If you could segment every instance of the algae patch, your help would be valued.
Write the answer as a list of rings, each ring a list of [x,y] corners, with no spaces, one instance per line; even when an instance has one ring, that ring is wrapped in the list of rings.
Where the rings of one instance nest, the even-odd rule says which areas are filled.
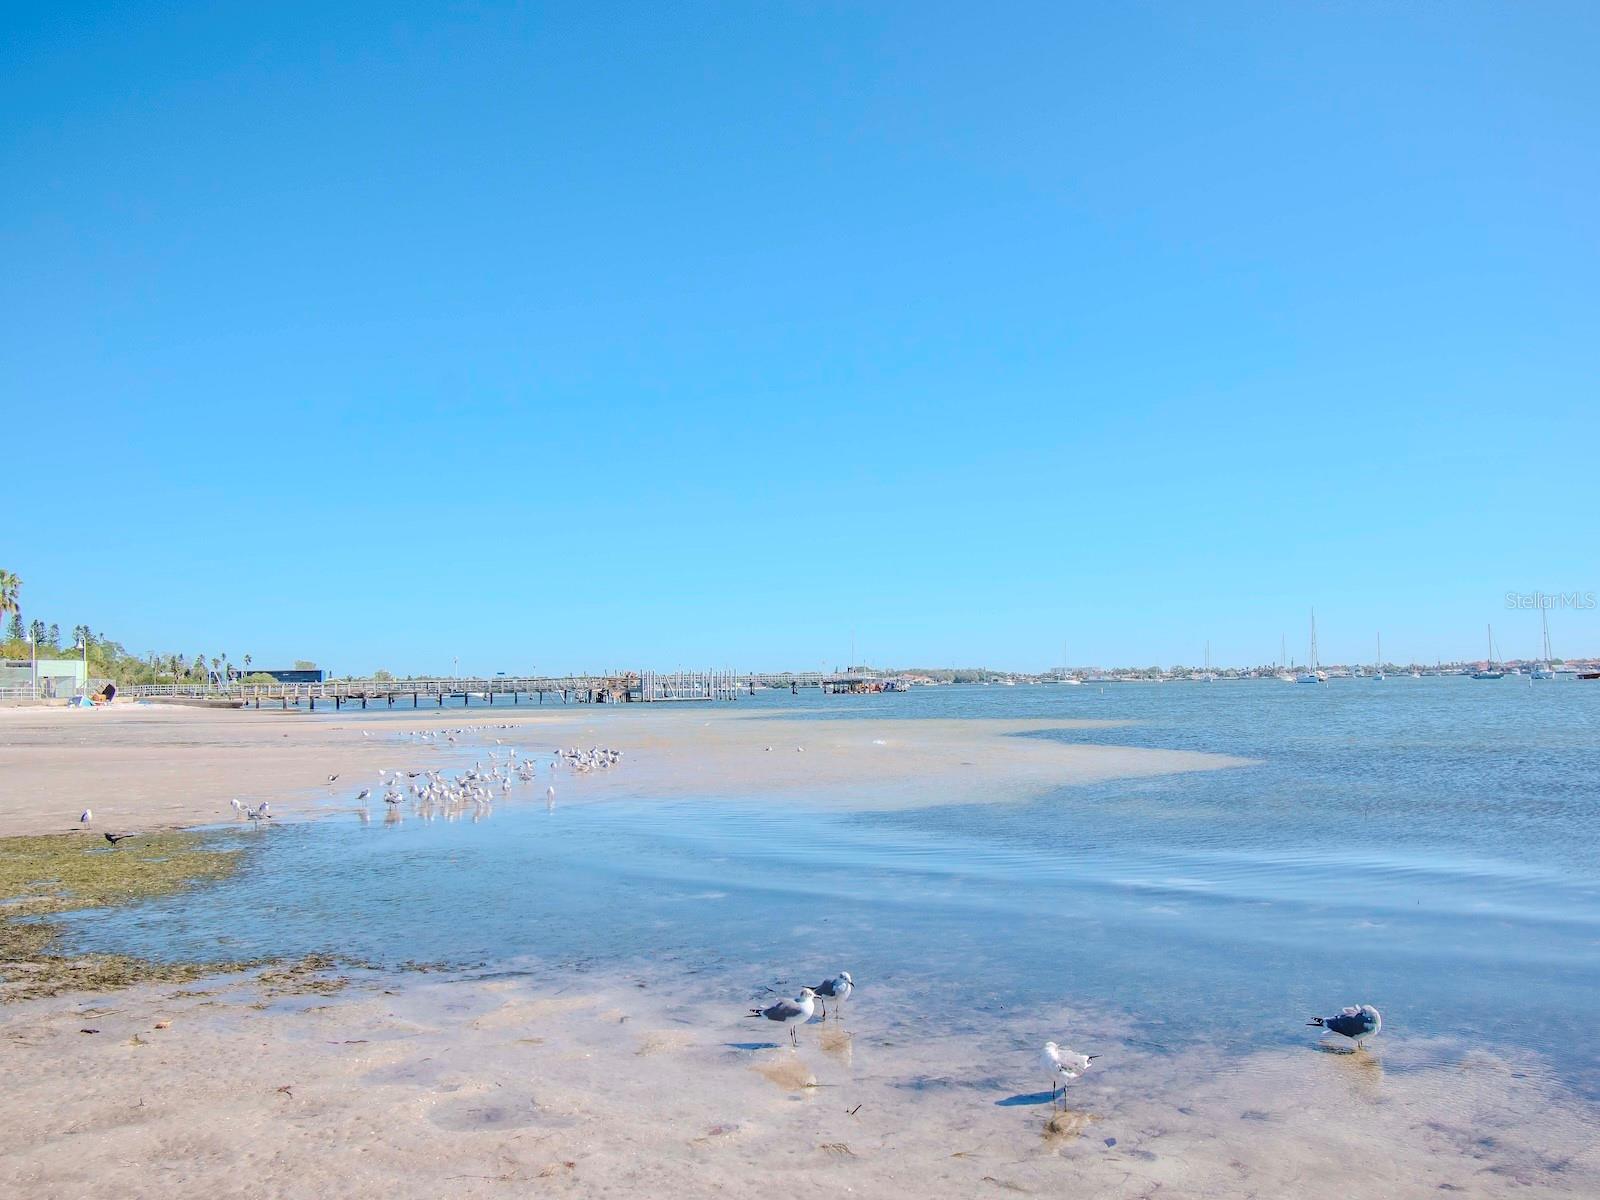
[[[70,990],[107,990],[151,980],[184,981],[255,965],[251,963],[155,963],[125,955],[64,956],[50,951],[62,929],[47,919],[51,914],[126,903],[167,894],[227,876],[236,866],[241,852],[214,837],[184,831],[137,835],[112,848],[78,834],[0,838],[0,1000],[12,1001]]]

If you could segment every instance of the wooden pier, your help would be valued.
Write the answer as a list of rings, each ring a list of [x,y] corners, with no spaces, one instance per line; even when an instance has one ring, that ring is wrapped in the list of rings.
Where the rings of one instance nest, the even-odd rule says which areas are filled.
[[[764,689],[785,689],[797,694],[800,688],[819,688],[826,692],[863,691],[882,681],[863,672],[743,672],[715,670],[669,673],[646,671],[551,677],[488,677],[388,679],[335,679],[317,683],[146,684],[129,686],[119,694],[128,699],[176,697],[237,699],[249,707],[305,708],[313,712],[321,705],[339,710],[351,703],[365,709],[375,703],[390,707],[443,707],[447,700],[458,700],[464,707],[556,703],[647,703],[730,700]]]

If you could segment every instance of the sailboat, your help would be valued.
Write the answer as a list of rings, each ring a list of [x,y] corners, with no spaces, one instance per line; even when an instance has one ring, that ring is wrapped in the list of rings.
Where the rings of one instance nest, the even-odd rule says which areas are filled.
[[[1381,649],[1381,633],[1377,635],[1377,654],[1373,677],[1377,681],[1383,681],[1386,677],[1383,668],[1383,663]]]
[[[1496,670],[1494,664],[1494,647],[1491,624],[1488,628],[1489,657],[1482,669],[1472,672],[1470,678],[1478,680],[1496,680],[1504,678],[1505,674],[1504,670]]]
[[[1535,665],[1531,673],[1533,680],[1555,680],[1556,676],[1553,664],[1548,627],[1547,610],[1541,607],[1542,656],[1539,663]]]
[[[1295,683],[1325,683],[1328,676],[1317,668],[1317,644],[1314,608],[1311,615],[1309,655],[1307,669],[1295,676]]]
[[[1210,644],[1208,640],[1205,645],[1205,668],[1199,679],[1205,682],[1214,682],[1218,676],[1211,670]]]
[[[1280,666],[1275,678],[1283,682],[1292,683],[1296,680],[1294,676],[1289,670],[1289,662],[1286,651],[1286,636],[1280,633]]]

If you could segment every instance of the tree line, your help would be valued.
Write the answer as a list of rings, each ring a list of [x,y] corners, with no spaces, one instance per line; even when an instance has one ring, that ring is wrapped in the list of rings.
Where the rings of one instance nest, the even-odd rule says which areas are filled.
[[[86,657],[90,678],[115,680],[119,685],[150,683],[202,683],[215,678],[271,683],[271,676],[251,672],[253,656],[247,653],[235,664],[227,652],[186,654],[177,652],[137,655],[129,652],[116,640],[81,623],[72,627],[70,641],[63,641],[61,625],[41,619],[25,620],[20,605],[22,581],[15,573],[0,568],[0,618],[5,618],[4,638],[0,640],[0,657],[15,660],[33,659],[52,660]],[[314,664],[300,660],[295,667],[314,668]]]

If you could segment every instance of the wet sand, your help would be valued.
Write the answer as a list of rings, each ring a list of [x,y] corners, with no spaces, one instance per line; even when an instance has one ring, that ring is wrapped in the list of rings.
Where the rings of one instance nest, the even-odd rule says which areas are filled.
[[[550,979],[357,978],[334,997],[234,982],[22,1003],[0,1011],[0,1083],[9,1102],[0,1134],[0,1194],[37,1197],[309,1196],[726,1195],[827,1192],[872,1197],[929,1195],[1417,1197],[1447,1195],[1595,1196],[1600,1186],[1592,1110],[1564,1095],[1531,1064],[1469,1047],[1418,1047],[1380,1038],[1370,1053],[1322,1053],[1314,1042],[1225,1062],[1203,1049],[1159,1055],[1122,1041],[1114,1016],[1039,1012],[966,1039],[893,1021],[900,997],[865,984],[843,1021],[806,1025],[794,1051],[781,1030],[738,1018],[747,996],[723,980],[575,975]],[[1035,1062],[1037,1041],[1064,1030],[1105,1055],[1054,1110]]]
[[[96,829],[171,828],[232,818],[231,798],[252,804],[269,799],[280,817],[315,814],[375,782],[378,770],[447,767],[472,760],[499,739],[528,751],[599,742],[625,750],[629,769],[584,780],[583,795],[726,798],[778,791],[803,793],[810,803],[887,807],[1031,797],[1063,785],[1241,765],[1242,760],[1190,752],[1066,743],[1012,735],[1038,730],[1104,727],[1108,722],[988,720],[798,721],[721,706],[570,706],[540,711],[504,707],[371,717],[244,710],[212,710],[120,703],[104,709],[0,708],[0,836],[70,831],[84,806],[93,809]],[[466,729],[457,745],[411,739],[412,732]]]

